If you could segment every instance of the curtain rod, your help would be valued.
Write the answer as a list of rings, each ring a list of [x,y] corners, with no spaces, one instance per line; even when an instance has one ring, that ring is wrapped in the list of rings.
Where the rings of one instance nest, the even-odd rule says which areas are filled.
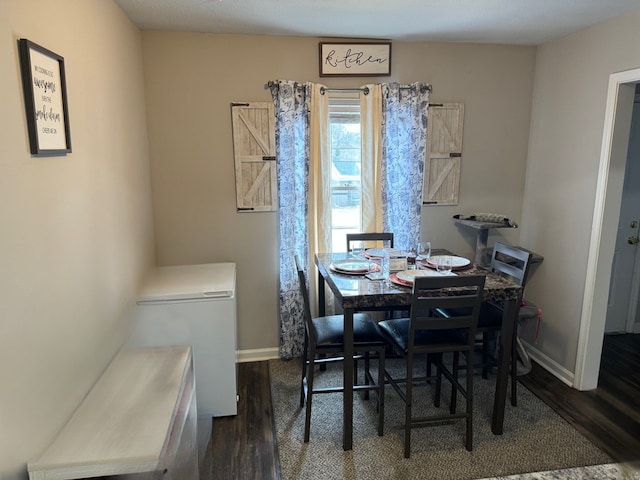
[[[369,87],[355,88],[329,88],[322,86],[320,91],[323,96],[327,92],[357,92],[362,91],[365,95],[369,95]],[[265,85],[265,89],[270,87],[274,85],[274,81],[270,81]],[[422,88],[426,88],[427,91],[431,92],[432,88],[430,84],[425,84],[427,85]],[[401,90],[412,88],[408,86],[406,87],[400,87]]]
[[[321,94],[323,95],[327,92],[357,92],[362,91],[366,96],[369,92],[369,87],[355,88],[328,88],[323,86],[320,89]],[[265,89],[270,88],[276,83],[272,81],[270,81],[265,84]]]
[[[320,92],[323,96],[326,92],[360,92],[360,91],[364,93],[364,95],[368,95],[369,93],[369,89],[368,87],[356,88],[332,88],[322,87],[320,88]]]
[[[334,88],[320,87],[321,94],[324,94],[326,92],[353,92],[362,91],[367,96],[369,92],[369,88],[365,86],[361,88]],[[431,85],[427,84],[423,88],[430,92],[432,88],[431,89]],[[404,87],[399,87],[400,90],[407,90],[413,88],[409,86]]]

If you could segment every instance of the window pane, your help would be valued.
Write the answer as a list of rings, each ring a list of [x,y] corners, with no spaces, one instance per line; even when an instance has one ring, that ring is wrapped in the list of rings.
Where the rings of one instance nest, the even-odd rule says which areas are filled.
[[[353,101],[349,104],[330,104],[330,142],[331,148],[332,226],[333,252],[345,251],[346,245],[346,233],[361,231],[360,219],[361,179],[361,144],[359,103]]]

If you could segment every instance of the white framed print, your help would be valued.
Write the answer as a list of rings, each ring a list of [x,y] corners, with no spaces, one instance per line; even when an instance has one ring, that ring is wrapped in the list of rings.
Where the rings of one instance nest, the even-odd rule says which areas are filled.
[[[71,152],[71,143],[68,112],[64,58],[26,39],[20,39],[18,43],[26,114],[31,154],[35,156],[45,156],[64,155]]]

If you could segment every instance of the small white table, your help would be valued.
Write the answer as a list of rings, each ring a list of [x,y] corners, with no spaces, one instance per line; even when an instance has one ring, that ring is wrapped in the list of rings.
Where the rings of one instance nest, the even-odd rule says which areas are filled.
[[[28,464],[29,480],[65,480],[117,475],[121,478],[148,479],[152,478],[198,480],[197,440],[196,431],[197,425],[195,385],[191,347],[187,346],[131,349],[119,352],[47,450],[38,458]]]

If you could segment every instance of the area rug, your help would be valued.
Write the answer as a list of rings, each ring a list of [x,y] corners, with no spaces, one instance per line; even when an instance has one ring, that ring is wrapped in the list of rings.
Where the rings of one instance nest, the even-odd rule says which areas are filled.
[[[387,386],[385,396],[385,436],[378,436],[375,394],[367,402],[360,393],[354,394],[354,419],[353,450],[345,452],[342,448],[342,394],[314,395],[309,443],[303,443],[304,409],[299,407],[300,360],[273,360],[269,362],[276,431],[283,480],[314,479],[477,479],[608,463],[613,462],[610,457],[595,446],[539,399],[520,384],[518,391],[518,407],[506,406],[504,435],[494,435],[490,429],[495,378],[482,379],[479,375],[474,382],[474,449],[469,453],[464,447],[464,421],[412,429],[411,459],[403,457],[403,436],[404,404],[392,388]],[[317,373],[316,385],[341,385],[342,371],[339,364],[330,364],[326,371]],[[433,411],[431,387],[417,389],[418,409]],[[390,359],[387,363],[392,368],[402,368],[399,359]],[[443,405],[447,405],[447,390],[443,388]]]

